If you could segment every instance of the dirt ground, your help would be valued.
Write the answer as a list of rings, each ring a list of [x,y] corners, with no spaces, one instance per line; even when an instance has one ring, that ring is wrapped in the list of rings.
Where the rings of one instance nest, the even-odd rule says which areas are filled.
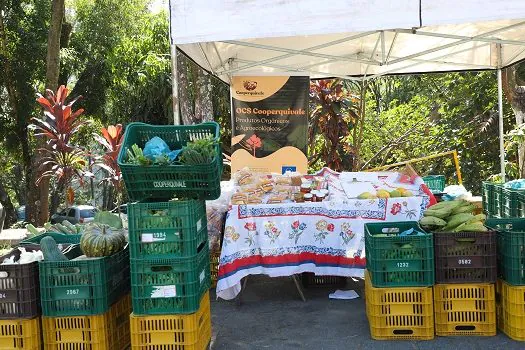
[[[354,289],[362,297],[352,300],[330,300],[327,296],[337,288],[331,287],[319,287],[304,289],[307,302],[302,302],[291,278],[271,278],[264,276],[250,276],[240,305],[230,301],[216,300],[214,291],[211,293],[212,301],[212,325],[213,329],[212,350],[271,349],[335,350],[344,349],[386,349],[390,350],[425,349],[459,349],[463,350],[474,349],[525,349],[525,343],[515,342],[502,333],[494,337],[437,337],[430,341],[377,341],[371,340],[365,311],[363,282],[349,280],[345,289]]]

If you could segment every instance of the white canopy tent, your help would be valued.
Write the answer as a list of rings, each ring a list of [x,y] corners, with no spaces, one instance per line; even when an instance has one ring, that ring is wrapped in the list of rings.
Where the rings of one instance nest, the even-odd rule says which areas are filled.
[[[491,69],[498,70],[499,96],[501,173],[504,177],[503,123],[501,69],[525,59],[525,0],[371,0],[352,0],[332,2],[313,0],[264,0],[170,0],[172,53],[179,49],[201,66],[229,84],[232,75],[258,72],[290,74],[298,72],[308,74],[312,78],[335,77],[358,80],[373,79],[382,75]],[[175,123],[179,122],[176,76],[174,76],[174,105]],[[176,75],[176,60],[173,60],[173,74]]]

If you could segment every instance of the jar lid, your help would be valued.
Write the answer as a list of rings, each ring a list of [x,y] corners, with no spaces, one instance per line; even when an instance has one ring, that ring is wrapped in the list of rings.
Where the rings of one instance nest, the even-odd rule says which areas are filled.
[[[313,198],[313,194],[309,193],[305,193],[307,194],[304,194],[303,198],[306,199],[311,199]]]

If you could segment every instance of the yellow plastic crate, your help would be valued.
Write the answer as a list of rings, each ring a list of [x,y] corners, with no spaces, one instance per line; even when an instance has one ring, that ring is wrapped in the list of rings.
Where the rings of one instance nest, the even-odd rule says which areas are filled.
[[[502,280],[498,280],[497,287],[497,294],[498,328],[511,338],[520,341],[525,341],[525,286],[514,286],[509,284]]]
[[[370,278],[370,274],[366,270],[365,275],[365,290],[366,312],[370,328],[371,338],[378,340],[430,340],[434,338],[434,317],[432,293],[432,287],[407,287],[385,288],[377,288],[372,286]]]
[[[218,274],[220,256],[221,252],[220,249],[214,249],[210,251],[210,263],[211,283],[211,288],[215,288],[217,284]]]
[[[29,350],[41,350],[41,335],[40,316],[32,319],[22,319],[0,320],[0,350],[16,350],[20,349]]]
[[[130,317],[131,329],[131,338],[132,350],[206,350],[211,339],[211,317],[209,293],[207,291],[200,301],[200,308],[196,313],[184,315],[144,316],[136,316],[132,313]]]
[[[75,350],[80,349],[103,350],[126,349],[130,344],[129,321],[129,314],[131,311],[131,297],[129,293],[111,306],[110,310],[100,315],[84,316],[52,317],[42,317],[45,350]]]
[[[441,336],[473,335],[482,336],[492,336],[496,335],[496,317],[495,284],[439,284],[434,286],[434,305],[435,315],[436,335]]]

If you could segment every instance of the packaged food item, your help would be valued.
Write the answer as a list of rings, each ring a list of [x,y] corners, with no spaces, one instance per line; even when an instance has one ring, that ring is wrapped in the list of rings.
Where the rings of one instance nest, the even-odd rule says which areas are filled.
[[[294,201],[297,203],[303,203],[304,201],[304,194],[300,192],[294,194]]]
[[[237,181],[236,181],[238,185],[245,185],[253,183],[254,179],[252,174],[248,172],[242,171],[238,173],[237,177]]]
[[[278,195],[273,195],[272,197],[271,195],[267,202],[268,204],[283,203],[286,199],[285,197]]]
[[[300,191],[303,193],[310,193],[311,191],[311,185],[308,183],[302,183],[300,187]]]
[[[279,176],[275,178],[275,183],[278,185],[292,185],[292,178],[287,176]]]
[[[301,176],[292,176],[291,178],[291,182],[292,186],[301,186],[303,182]]]
[[[247,204],[247,199],[248,201],[247,195],[242,193],[236,193],[232,196],[231,203],[234,205],[240,205]]]
[[[326,195],[322,192],[318,191],[316,195],[316,200],[317,202],[321,202],[325,200],[326,199]]]
[[[305,202],[312,202],[313,200],[313,195],[310,193],[305,193],[303,196]]]
[[[264,192],[267,193],[272,191],[274,187],[272,183],[262,183],[259,188]]]
[[[261,197],[254,195],[256,196],[249,196],[247,200],[247,204],[262,204],[263,202]]]

